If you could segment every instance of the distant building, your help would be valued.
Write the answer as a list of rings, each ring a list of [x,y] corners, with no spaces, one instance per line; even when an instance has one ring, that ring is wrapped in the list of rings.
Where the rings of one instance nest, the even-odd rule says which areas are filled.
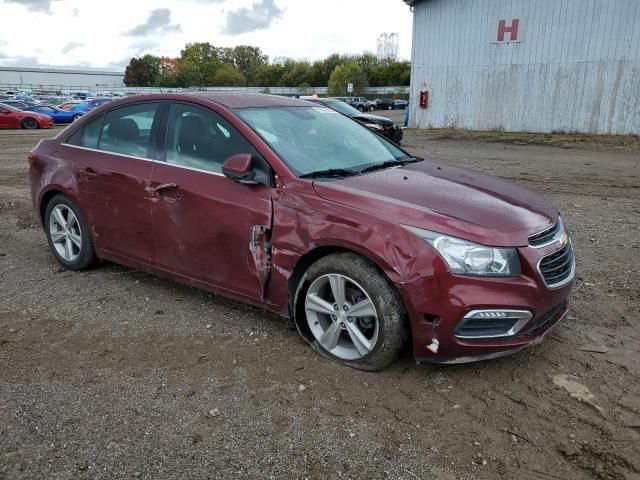
[[[94,90],[124,87],[124,72],[116,72],[93,70],[72,70],[53,68],[0,67],[0,89],[12,88],[68,90],[89,88]]]
[[[604,134],[640,134],[640,0],[404,0],[414,10],[410,126],[424,128],[450,127],[463,129],[544,132],[580,132]]]

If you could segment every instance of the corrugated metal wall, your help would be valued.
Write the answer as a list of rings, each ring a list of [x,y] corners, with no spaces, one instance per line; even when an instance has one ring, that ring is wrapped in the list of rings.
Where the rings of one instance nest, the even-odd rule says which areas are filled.
[[[584,132],[606,134],[640,134],[640,0],[424,0],[416,3],[414,15],[410,125],[422,128],[452,127],[465,129],[546,132]],[[513,19],[519,19],[518,42],[497,43],[499,21],[504,19],[509,27]],[[429,105],[427,109],[417,107],[420,90],[429,90]]]

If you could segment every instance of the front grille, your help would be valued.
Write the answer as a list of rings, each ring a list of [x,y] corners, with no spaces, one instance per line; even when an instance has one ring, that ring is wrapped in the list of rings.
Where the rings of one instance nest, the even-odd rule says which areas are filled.
[[[560,221],[551,227],[539,233],[533,235],[528,238],[530,246],[535,247],[540,247],[553,242],[558,231],[560,227]]]
[[[562,285],[572,278],[574,271],[574,255],[570,242],[564,247],[558,251],[541,259],[538,268],[545,282],[548,287],[556,287]]]

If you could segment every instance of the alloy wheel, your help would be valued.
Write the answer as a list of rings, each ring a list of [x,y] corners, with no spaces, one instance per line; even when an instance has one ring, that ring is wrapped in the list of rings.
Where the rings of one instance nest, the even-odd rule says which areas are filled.
[[[82,234],[79,222],[73,211],[66,205],[61,204],[54,207],[50,215],[49,228],[49,232],[52,243],[58,255],[66,261],[73,262],[77,260],[80,255],[82,244]]]
[[[370,297],[362,286],[349,277],[339,274],[327,274],[319,277],[311,284],[306,294],[305,305],[306,318],[310,329],[315,338],[322,347],[332,355],[342,360],[358,360],[368,355],[377,344],[380,327],[376,308]]]

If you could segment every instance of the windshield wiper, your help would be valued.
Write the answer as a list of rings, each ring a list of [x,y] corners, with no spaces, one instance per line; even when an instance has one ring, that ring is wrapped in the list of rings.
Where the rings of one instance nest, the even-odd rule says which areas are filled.
[[[300,175],[300,178],[337,178],[357,175],[361,173],[361,172],[354,170],[339,168],[332,168],[330,169],[320,170]]]
[[[423,158],[417,157],[407,157],[407,158],[382,162],[365,168],[359,171],[359,173],[365,173],[373,171],[387,168],[395,166],[399,166],[407,164],[412,163],[418,162],[423,160]]]

